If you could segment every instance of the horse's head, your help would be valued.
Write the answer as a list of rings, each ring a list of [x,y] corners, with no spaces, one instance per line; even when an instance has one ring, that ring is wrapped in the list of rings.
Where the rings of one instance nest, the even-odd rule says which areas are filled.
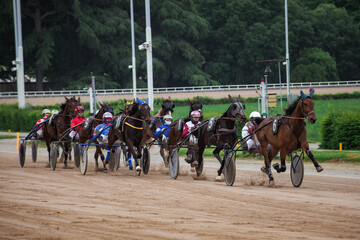
[[[101,107],[95,116],[95,118],[100,119],[102,119],[102,117],[104,113],[109,111],[112,110],[113,110],[111,106],[109,105],[111,104],[108,104],[104,103],[106,104],[99,103],[99,104]]]
[[[141,106],[140,106],[137,114],[139,118],[143,120],[144,121],[149,124],[150,122],[150,106],[145,102],[143,102]]]
[[[303,116],[308,120],[310,124],[314,124],[315,123],[317,119],[314,110],[314,106],[315,104],[312,99],[312,95],[314,91],[315,90],[312,90],[309,95],[305,95],[301,90],[301,103],[299,102],[301,105],[301,110],[300,110]]]
[[[163,104],[162,102],[162,107],[163,115],[172,115],[173,111],[173,108],[175,108],[175,104],[171,102],[171,98],[169,95],[168,99],[166,99],[162,98]]]
[[[72,117],[76,117],[77,111],[78,106],[81,106],[80,100],[80,96],[77,100],[74,95],[74,97],[69,98],[65,97],[66,101],[63,110],[64,113],[67,114],[71,115]]]
[[[200,113],[200,120],[204,119],[203,118],[202,108],[202,104],[199,102],[199,98],[197,95],[196,101],[193,101],[188,98],[188,100],[190,104],[190,108],[189,117],[191,113],[191,112],[196,110],[197,111],[201,112]]]
[[[245,109],[245,105],[242,105],[241,100],[240,94],[236,100],[234,100],[229,94],[228,96],[230,100],[231,104],[228,110],[228,111],[230,114],[230,116],[235,118],[238,120],[240,124],[246,121],[246,116],[244,111]]]

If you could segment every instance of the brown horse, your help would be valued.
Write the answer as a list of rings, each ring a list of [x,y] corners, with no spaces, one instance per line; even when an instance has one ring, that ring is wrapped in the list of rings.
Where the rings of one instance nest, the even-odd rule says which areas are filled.
[[[150,108],[147,102],[143,102],[140,107],[139,104],[135,100],[133,107],[134,114],[129,116],[125,116],[121,122],[119,118],[119,124],[115,124],[110,128],[108,138],[108,148],[112,148],[113,144],[118,140],[125,143],[128,147],[128,151],[131,153],[134,158],[135,162],[135,166],[137,174],[140,175],[141,171],[138,160],[142,155],[141,151],[145,142],[147,138],[147,125],[150,124]],[[133,148],[136,147],[137,151]]]
[[[203,118],[202,107],[202,105],[199,100],[199,98],[197,95],[196,101],[193,101],[188,98],[188,101],[190,105],[190,109],[188,117],[184,118],[181,118],[173,122],[169,135],[169,140],[170,152],[175,148],[177,147],[177,143],[181,141],[183,139],[182,134],[183,127],[186,122],[191,120],[190,119],[190,114],[191,112],[196,110],[200,112],[200,122]]]
[[[318,173],[324,170],[318,163],[309,149],[309,145],[306,139],[306,127],[305,119],[307,119],[310,124],[314,124],[316,121],[316,116],[314,112],[314,103],[312,99],[313,89],[310,94],[306,96],[301,90],[301,97],[286,109],[286,115],[282,117],[273,117],[264,119],[258,126],[256,131],[256,135],[260,143],[261,151],[265,159],[265,168],[261,169],[268,175],[270,184],[274,185],[274,179],[271,170],[271,162],[274,156],[280,151],[281,165],[280,167],[277,163],[274,167],[278,172],[285,172],[286,168],[285,162],[286,158],[286,155],[300,148],[307,154],[312,161]],[[271,124],[275,118],[278,118],[279,122],[283,122],[278,127],[277,133],[273,135],[273,124]],[[267,149],[270,143],[271,147],[269,154]]]
[[[65,97],[65,102],[60,105],[61,110],[59,114],[53,115],[50,120],[45,123],[44,132],[44,138],[46,142],[47,148],[49,155],[49,162],[50,160],[50,143],[54,141],[58,141],[62,136],[63,134],[70,126],[71,119],[75,117],[75,113],[78,106],[81,106],[80,101],[80,96],[77,100],[75,97],[69,98]],[[67,158],[71,159],[71,146],[70,142],[66,142],[63,147],[65,155],[64,161],[64,165],[67,166]]]
[[[101,107],[94,117],[86,118],[86,119],[83,123],[82,127],[79,133],[79,141],[80,143],[84,143],[92,138],[94,134],[94,130],[98,124],[101,124],[103,120],[102,119],[104,113],[112,109],[110,105],[111,104],[105,104],[99,103]],[[104,170],[106,170],[106,167],[104,162],[105,158],[104,154],[102,153],[101,148],[100,146],[96,146],[96,150],[94,156],[96,167],[97,170],[98,168],[98,159],[100,155],[100,157],[103,163]],[[99,144],[97,140],[94,141],[95,144]]]
[[[221,179],[221,174],[224,167],[224,162],[226,156],[224,156],[224,160],[219,156],[220,151],[224,149],[230,149],[235,144],[237,140],[236,127],[236,119],[241,124],[246,121],[245,111],[245,105],[242,106],[240,94],[235,101],[229,94],[229,99],[231,103],[229,107],[223,115],[219,118],[215,120],[215,118],[211,120],[199,129],[198,141],[198,145],[199,149],[197,155],[199,165],[202,164],[203,158],[203,153],[206,147],[212,145],[216,146],[216,147],[213,153],[221,165],[220,169],[218,171],[218,175],[217,179]]]

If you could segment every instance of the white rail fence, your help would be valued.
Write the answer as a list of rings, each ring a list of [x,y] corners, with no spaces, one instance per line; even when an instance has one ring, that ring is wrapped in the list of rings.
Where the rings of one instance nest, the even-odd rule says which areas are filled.
[[[223,91],[246,90],[259,89],[260,84],[246,84],[244,85],[228,85],[206,86],[180,87],[157,88],[153,88],[154,94],[159,93],[200,92]],[[291,88],[324,87],[349,87],[360,86],[360,80],[351,80],[353,81],[325,82],[313,82],[291,83],[290,86]],[[81,95],[89,95],[88,90],[57,90],[53,91],[25,91],[25,97],[51,97]],[[133,93],[133,89],[100,89],[95,91],[97,95],[129,95]],[[13,98],[17,97],[17,92],[0,92],[0,98]],[[276,89],[280,88],[280,83],[269,83],[268,86],[269,89]],[[147,93],[147,88],[137,88],[137,93],[141,94]],[[286,83],[282,83],[281,86],[282,89],[286,90]]]

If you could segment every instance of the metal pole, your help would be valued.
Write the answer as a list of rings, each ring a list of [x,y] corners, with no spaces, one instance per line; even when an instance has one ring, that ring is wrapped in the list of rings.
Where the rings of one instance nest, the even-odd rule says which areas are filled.
[[[287,4],[287,0],[285,0],[285,28],[286,52],[286,70],[287,88],[287,99],[289,103],[290,101],[290,65],[289,52],[288,35],[288,16],[287,11],[288,13]]]
[[[21,14],[21,9],[20,0],[16,0],[16,1],[17,2],[13,1],[14,7],[14,27],[15,33],[16,55],[16,60],[15,60],[17,72],[17,81],[18,101],[18,105],[20,109],[26,108],[25,107],[25,100],[24,79],[24,61],[23,57],[22,36]]]
[[[153,78],[152,59],[152,38],[151,34],[150,9],[150,0],[145,0],[145,5],[146,25],[146,41],[148,42],[149,46],[147,49],[147,77],[148,91],[149,105],[152,110],[154,101],[153,96]]]
[[[93,91],[94,105],[94,113],[95,115],[97,111],[96,102],[97,104],[96,98],[95,83],[95,77],[93,73],[91,71],[92,87]]]
[[[134,24],[133,7],[133,0],[130,0],[130,6],[131,24],[131,29],[132,47],[132,69],[133,87],[133,98],[136,99],[136,66],[135,49],[135,45],[134,28]]]
[[[264,81],[264,78],[262,78],[261,81],[261,87],[262,95],[261,93],[262,98],[261,105],[262,112],[261,113],[264,118],[268,117],[266,116],[266,110],[266,85]],[[264,75],[265,78],[267,78],[267,75]]]
[[[89,95],[90,111],[90,116],[94,116],[94,112],[93,101],[93,92],[91,84],[89,86]]]
[[[278,61],[279,78],[279,82],[280,88],[279,92],[280,96],[281,112],[281,116],[283,114],[282,101],[282,93],[281,89],[282,91],[281,80],[281,72],[280,65],[280,61]]]

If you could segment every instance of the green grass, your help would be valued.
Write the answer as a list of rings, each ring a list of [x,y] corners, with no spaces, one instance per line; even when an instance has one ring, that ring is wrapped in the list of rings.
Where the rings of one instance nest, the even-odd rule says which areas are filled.
[[[0,139],[11,139],[18,138],[16,136],[2,135],[0,135]]]

